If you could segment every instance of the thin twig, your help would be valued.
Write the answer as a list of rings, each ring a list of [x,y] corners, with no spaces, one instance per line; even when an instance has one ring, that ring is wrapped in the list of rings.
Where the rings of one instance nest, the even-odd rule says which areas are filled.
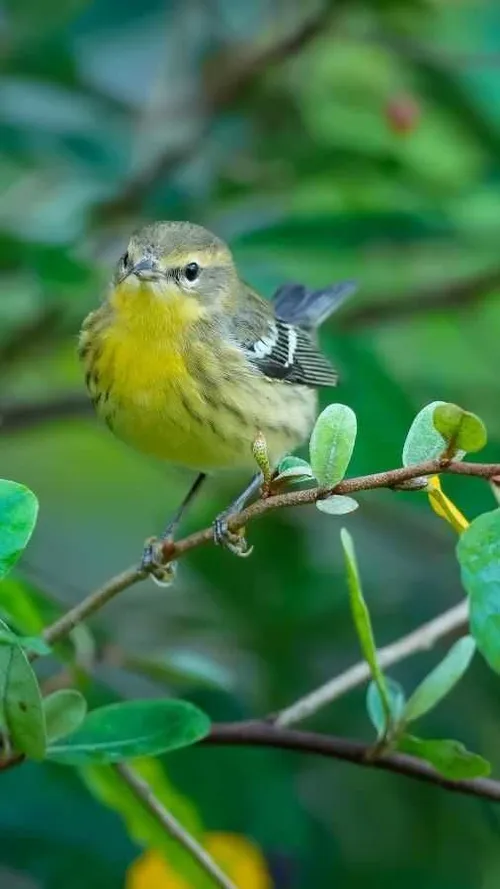
[[[79,624],[100,609],[119,593],[127,589],[146,577],[145,573],[136,568],[131,568],[114,577],[108,582],[96,590],[44,630],[43,637],[48,644],[53,644],[65,637]]]
[[[421,626],[411,633],[380,649],[377,654],[380,667],[386,668],[401,661],[418,652],[431,648],[437,641],[450,633],[464,628],[468,621],[468,602],[464,601]],[[279,713],[274,720],[274,724],[281,727],[289,727],[308,718],[346,693],[371,678],[370,669],[365,661],[361,661],[297,701]]]
[[[459,462],[442,466],[438,459],[411,466],[345,480],[330,490],[315,488],[280,494],[255,502],[229,520],[229,529],[235,532],[268,512],[284,508],[311,504],[331,494],[346,494],[386,487],[391,488],[407,480],[441,472],[473,476],[486,479],[500,475],[500,465]],[[47,628],[44,633],[45,640],[51,644],[66,636],[75,626],[99,610],[119,593],[146,579],[147,574],[138,567],[133,566],[110,580]],[[213,541],[213,528],[209,527],[173,543],[168,541],[164,545],[162,553],[165,565],[182,558],[189,552]]]
[[[202,846],[190,835],[156,797],[150,787],[135,771],[125,764],[116,764],[114,768],[121,778],[134,793],[138,801],[156,820],[170,837],[177,841],[191,856],[201,868],[213,881],[221,889],[237,889],[234,883],[224,874]]]
[[[450,791],[485,798],[495,802],[500,802],[500,782],[491,779],[481,778],[462,780],[451,780],[440,775],[432,766],[421,760],[401,753],[384,754],[376,758],[372,758],[373,749],[372,745],[355,740],[279,727],[272,723],[260,722],[243,722],[213,725],[210,735],[200,743],[204,745],[217,746],[258,746],[292,750],[315,754],[353,763],[363,767],[385,770],[436,785]]]

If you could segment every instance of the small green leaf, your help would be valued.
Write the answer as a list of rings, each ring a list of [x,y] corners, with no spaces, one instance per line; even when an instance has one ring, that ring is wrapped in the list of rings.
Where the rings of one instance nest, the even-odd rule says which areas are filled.
[[[45,656],[51,653],[51,648],[44,640],[38,637],[24,637],[18,636],[9,629],[1,627],[0,630],[0,645],[18,645],[26,651],[34,653],[40,656]]]
[[[195,743],[205,737],[210,728],[210,720],[202,711],[185,701],[167,699],[118,702],[90,712],[80,728],[60,743],[50,745],[47,752],[48,758],[64,764],[79,765],[90,763],[109,763],[149,755],[154,756]]]
[[[322,512],[331,515],[341,515],[350,513],[356,510],[359,505],[355,499],[347,496],[339,495],[331,495],[330,497],[317,501],[316,504],[317,509]]]
[[[44,758],[46,747],[45,721],[40,688],[35,674],[25,654],[19,646],[1,645],[0,650],[0,697],[2,713],[2,721],[16,750],[33,759],[40,760]]]
[[[406,438],[403,449],[402,460],[404,467],[439,458],[446,450],[447,442],[434,426],[434,414],[437,407],[447,403],[440,401],[436,401],[429,404],[420,411],[414,419]],[[466,452],[458,451],[455,455],[455,459],[462,459]]]
[[[11,481],[0,480],[0,579],[6,576],[9,571],[19,558],[26,546],[33,532],[36,522],[38,510],[38,502],[36,497],[27,487]]]
[[[272,481],[282,481],[289,480],[291,483],[315,479],[311,468],[308,462],[300,458],[292,456],[286,456],[280,463],[278,467],[276,475]]]
[[[431,710],[446,696],[457,683],[466,671],[476,650],[476,645],[472,636],[465,636],[455,643],[435,669],[430,672],[413,693],[406,704],[403,716],[404,722],[410,722],[415,720]]]
[[[386,728],[386,718],[382,701],[379,690],[375,682],[373,681],[368,685],[366,700],[367,711],[373,726],[377,731],[379,736],[383,736]],[[385,684],[392,721],[395,725],[398,723],[404,709],[405,703],[405,695],[404,690],[399,683],[386,676],[385,677]]]
[[[325,408],[319,416],[314,427],[310,440],[310,459],[312,471],[319,484],[323,487],[332,487],[343,479],[349,464],[354,448],[357,431],[357,425],[356,416],[350,407],[342,404],[332,404]]]
[[[470,607],[470,629],[479,650],[492,669],[500,674],[500,508],[477,517],[460,536],[456,549],[463,585],[469,595]]]
[[[462,743],[454,740],[427,740],[409,735],[404,735],[399,740],[398,747],[400,751],[428,762],[441,774],[445,777],[452,780],[460,780],[486,776],[490,774],[491,768],[489,762],[482,757],[467,750]]]
[[[387,726],[390,720],[391,712],[390,703],[384,676],[378,663],[376,647],[371,624],[369,612],[363,596],[354,548],[352,538],[346,529],[342,528],[340,534],[345,558],[352,614],[363,654],[370,668],[370,672],[379,692]]]
[[[433,420],[436,430],[440,433],[447,443],[448,447],[452,454],[459,451],[474,453],[480,450],[487,444],[487,432],[484,424],[480,418],[474,414],[463,409],[453,403],[446,403],[437,406],[434,411]]]
[[[72,689],[60,689],[43,699],[43,706],[45,714],[47,738],[49,744],[70,734],[80,727],[87,713],[87,704],[85,699],[79,691]]]

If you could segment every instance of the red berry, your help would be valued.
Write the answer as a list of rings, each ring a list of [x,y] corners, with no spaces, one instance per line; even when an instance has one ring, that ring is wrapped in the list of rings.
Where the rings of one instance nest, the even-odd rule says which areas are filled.
[[[420,104],[409,94],[399,94],[388,100],[385,109],[385,114],[387,122],[391,130],[398,134],[406,134],[414,130],[419,122],[421,114]]]

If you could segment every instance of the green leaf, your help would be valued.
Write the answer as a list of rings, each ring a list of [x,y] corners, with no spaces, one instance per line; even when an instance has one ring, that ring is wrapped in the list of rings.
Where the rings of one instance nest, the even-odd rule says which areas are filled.
[[[355,499],[347,496],[339,495],[331,495],[330,497],[317,501],[316,506],[318,510],[327,514],[336,516],[350,513],[356,510],[359,505]]]
[[[434,426],[434,414],[437,407],[447,403],[440,401],[436,401],[429,404],[420,411],[414,419],[406,438],[403,449],[402,460],[404,466],[414,465],[423,462],[436,459],[442,455],[446,449],[447,442]],[[457,451],[454,459],[462,459],[465,452]]]
[[[85,699],[79,691],[72,689],[62,689],[54,692],[42,700],[45,714],[47,739],[49,744],[66,736],[78,729],[85,718],[87,711],[87,704]]]
[[[80,728],[61,743],[50,745],[46,755],[51,759],[64,764],[81,765],[88,763],[111,763],[147,755],[153,756],[193,744],[206,736],[210,728],[210,720],[203,712],[191,704],[182,700],[161,699],[130,701],[112,704],[90,712]]]
[[[398,747],[400,751],[428,762],[441,774],[445,777],[452,780],[460,780],[486,776],[490,774],[491,768],[489,762],[479,755],[469,752],[462,743],[455,740],[427,740],[409,735],[404,735],[399,740]]]
[[[342,404],[332,404],[325,408],[319,416],[312,432],[309,447],[312,472],[320,485],[326,487],[332,487],[343,479],[349,464],[354,448],[357,431],[357,425],[356,416],[350,407]]]
[[[386,718],[382,699],[378,687],[373,680],[368,686],[366,700],[367,711],[371,721],[379,736],[383,736],[386,728]],[[399,683],[386,676],[385,677],[385,683],[391,716],[393,723],[398,723],[404,709],[405,703],[405,695],[404,690]]]
[[[500,673],[500,509],[479,515],[460,536],[456,549],[463,585],[469,595],[470,605],[470,630],[479,650],[493,670]]]
[[[42,638],[36,637],[24,637],[18,636],[9,629],[1,627],[0,630],[0,645],[18,645],[26,651],[34,653],[40,656],[45,656],[51,653],[51,648]]]
[[[287,456],[279,464],[274,481],[279,481],[288,480],[292,483],[302,481],[314,479],[311,467],[308,462],[300,458],[292,456]]]
[[[487,433],[485,425],[479,417],[472,413],[467,411],[452,403],[446,403],[437,406],[434,411],[433,420],[436,430],[440,433],[447,443],[449,451],[453,454],[461,450],[472,453],[480,450],[487,444]]]
[[[352,614],[363,654],[370,668],[370,672],[379,692],[385,717],[386,727],[390,720],[391,712],[390,703],[384,676],[378,663],[376,647],[368,609],[363,596],[355,553],[351,535],[344,527],[340,533],[345,558]]]
[[[40,760],[44,758],[46,747],[45,721],[40,688],[35,674],[25,654],[19,646],[10,646],[2,645],[0,649],[0,696],[2,712],[2,721],[16,750],[33,759]]]
[[[148,676],[157,681],[180,687],[193,686],[229,690],[234,686],[235,678],[232,671],[210,657],[189,649],[152,652],[149,657],[127,656],[127,667]]]
[[[430,672],[413,693],[406,704],[403,715],[403,721],[408,722],[414,721],[432,709],[450,692],[466,671],[476,650],[476,644],[472,636],[465,636],[455,643],[435,669]]]
[[[36,497],[27,487],[11,481],[0,480],[0,579],[6,576],[9,571],[19,558],[26,546],[33,532],[36,522],[38,510],[38,502]]]

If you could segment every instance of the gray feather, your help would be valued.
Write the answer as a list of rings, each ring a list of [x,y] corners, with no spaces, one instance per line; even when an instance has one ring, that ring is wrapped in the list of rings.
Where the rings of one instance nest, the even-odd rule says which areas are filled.
[[[274,295],[273,302],[276,315],[286,322],[308,329],[313,329],[319,327],[356,289],[356,284],[352,281],[344,281],[325,289],[314,291],[308,290],[305,286],[298,284],[283,284]]]

